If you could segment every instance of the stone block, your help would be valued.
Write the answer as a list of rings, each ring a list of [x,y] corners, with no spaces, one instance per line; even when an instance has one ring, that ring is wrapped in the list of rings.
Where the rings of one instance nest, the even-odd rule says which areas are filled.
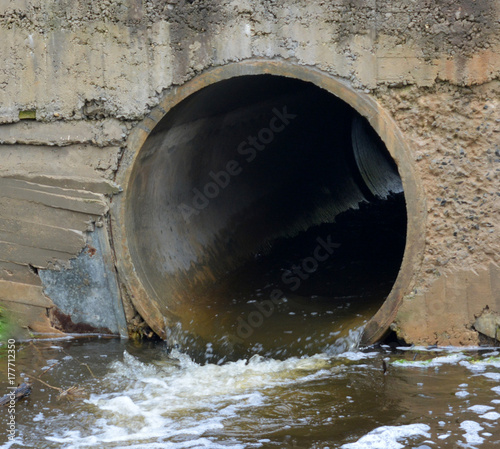
[[[476,320],[474,324],[474,328],[479,332],[493,339],[500,341],[500,313],[496,313],[489,310],[485,310]]]

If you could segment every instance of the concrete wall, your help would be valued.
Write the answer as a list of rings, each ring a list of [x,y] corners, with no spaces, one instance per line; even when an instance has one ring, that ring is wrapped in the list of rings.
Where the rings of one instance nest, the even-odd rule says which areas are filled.
[[[116,279],[110,244],[94,248],[91,235],[97,225],[110,240],[109,204],[126,187],[114,184],[129,134],[170,91],[209,68],[253,58],[282,59],[301,65],[313,66],[330,75],[345,79],[356,89],[371,96],[396,122],[412,151],[416,170],[423,182],[427,207],[426,240],[423,256],[393,327],[410,342],[449,344],[478,344],[478,334],[471,327],[486,307],[500,313],[499,263],[500,159],[500,56],[499,3],[493,0],[404,2],[400,1],[233,1],[81,0],[0,0],[0,189],[0,299],[13,310],[26,314],[23,322],[37,332],[63,328],[48,310],[72,313],[47,290],[44,294],[38,270],[71,268],[70,260],[89,251],[101,259],[107,275]],[[88,326],[118,333],[124,318],[119,316],[105,326],[88,318]],[[122,287],[128,324],[140,322]],[[101,282],[93,296],[109,297],[109,283]]]

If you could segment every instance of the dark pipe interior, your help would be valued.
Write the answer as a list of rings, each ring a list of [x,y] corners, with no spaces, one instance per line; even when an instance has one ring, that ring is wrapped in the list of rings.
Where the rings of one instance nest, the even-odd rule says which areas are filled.
[[[374,313],[388,295],[397,276],[403,256],[406,234],[406,208],[400,180],[396,167],[379,137],[356,111],[338,98],[310,83],[278,76],[259,75],[238,77],[211,85],[192,95],[168,112],[151,134],[141,150],[129,190],[128,233],[135,267],[153,302],[177,316],[182,330],[170,331],[173,340],[185,344],[184,334],[197,335],[202,342],[223,343],[231,350],[287,355],[321,349],[356,322],[360,324]]]

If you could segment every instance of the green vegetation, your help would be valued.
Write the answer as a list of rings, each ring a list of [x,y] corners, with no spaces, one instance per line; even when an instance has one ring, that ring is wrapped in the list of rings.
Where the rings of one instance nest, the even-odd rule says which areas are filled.
[[[36,118],[36,110],[25,110],[23,111],[19,111],[19,119],[22,120],[35,120]]]
[[[500,363],[500,357],[496,356],[491,356],[488,358],[474,358],[469,360],[470,363]]]
[[[8,337],[7,335],[10,330],[11,327],[8,318],[4,309],[0,306],[0,342],[5,342]]]

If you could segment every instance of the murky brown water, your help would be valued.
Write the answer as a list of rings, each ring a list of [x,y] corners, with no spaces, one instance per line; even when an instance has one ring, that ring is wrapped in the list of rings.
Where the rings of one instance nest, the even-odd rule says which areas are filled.
[[[351,330],[358,328],[374,315],[390,292],[398,274],[404,250],[406,225],[404,198],[400,195],[384,201],[379,200],[339,215],[334,223],[323,223],[291,238],[276,240],[270,248],[263,248],[242,266],[236,268],[210,285],[203,285],[203,289],[194,294],[189,314],[191,322],[171,331],[169,341],[172,346],[177,346],[197,360],[207,344],[216,357],[224,355],[226,361],[250,357],[255,354],[282,359],[287,357],[309,355],[321,352],[328,352],[331,345],[339,344],[339,338],[346,338]],[[192,335],[199,335],[199,340],[194,340]]]
[[[471,351],[379,348],[358,350],[359,328],[379,308],[396,278],[404,246],[404,230],[397,234],[390,224],[395,216],[362,206],[359,211],[346,213],[333,224],[324,224],[285,242],[276,242],[272,250],[255,258],[203,293],[207,300],[193,305],[191,329],[173,329],[168,342],[126,342],[115,339],[93,337],[17,342],[16,374],[19,381],[32,377],[33,395],[16,406],[16,441],[7,441],[7,412],[0,418],[0,443],[2,448],[234,448],[301,448],[384,449],[415,448],[500,447],[500,351],[491,348]],[[328,257],[312,260],[319,239],[339,243]],[[72,401],[58,400],[59,392],[74,386],[84,389],[84,398]],[[7,362],[4,345],[0,350],[0,376],[4,392],[7,386]],[[210,329],[208,335],[201,335],[202,329]],[[278,289],[281,293],[277,299],[272,294]]]
[[[58,392],[36,381],[30,398],[17,404],[17,436],[14,443],[6,443],[1,447],[60,448],[108,447],[163,448],[415,448],[500,447],[500,359],[498,350],[448,351],[412,349],[391,351],[388,347],[330,355],[322,354],[281,360],[258,357],[221,364],[197,364],[186,355],[175,351],[170,353],[163,343],[134,343],[94,337],[66,340],[17,343],[17,379],[37,375],[48,384],[65,389],[77,384],[86,390],[85,400],[57,401]],[[4,414],[0,420],[1,442],[6,442],[6,418]],[[0,375],[6,380],[6,362],[2,357]],[[388,373],[383,373],[382,360],[387,359]],[[40,373],[55,363],[45,374]]]

